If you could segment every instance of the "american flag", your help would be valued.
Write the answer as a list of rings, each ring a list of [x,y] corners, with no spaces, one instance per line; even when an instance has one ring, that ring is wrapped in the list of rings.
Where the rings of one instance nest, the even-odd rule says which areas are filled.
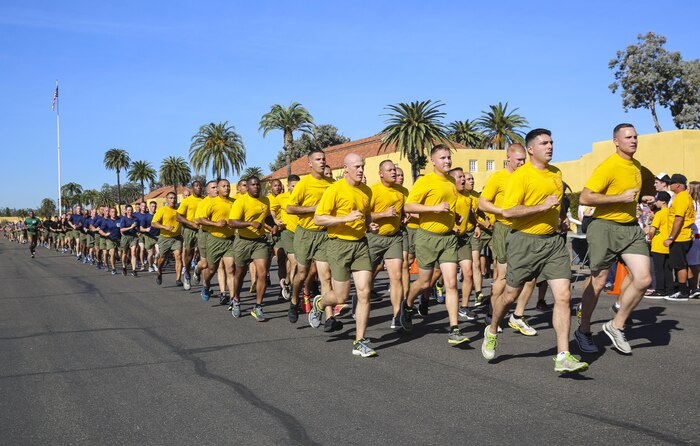
[[[53,97],[52,108],[52,112],[54,111],[57,103],[59,93],[58,90],[58,86],[57,84]]]

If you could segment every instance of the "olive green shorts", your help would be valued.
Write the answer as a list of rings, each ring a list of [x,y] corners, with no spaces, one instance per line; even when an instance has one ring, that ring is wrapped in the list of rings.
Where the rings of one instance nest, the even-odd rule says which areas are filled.
[[[400,233],[402,236],[402,251],[408,253],[409,248],[408,235],[407,228],[403,226],[402,225],[400,229]]]
[[[121,240],[117,239],[105,238],[105,247],[104,249],[108,250],[117,249]]]
[[[199,249],[200,257],[201,258],[206,260],[208,251],[207,252],[209,233],[201,229],[197,232],[197,244]]]
[[[285,229],[281,231],[279,244],[286,253],[290,254],[294,254],[294,242],[295,232]]]
[[[85,233],[85,238],[84,240],[86,247],[94,247],[95,245],[95,238],[93,234],[91,233],[87,233],[86,235]]]
[[[120,248],[122,251],[126,251],[132,247],[136,247],[138,244],[138,240],[136,236],[126,235],[122,235],[121,239]]]
[[[155,237],[148,235],[144,235],[143,239],[144,247],[147,251],[148,250],[152,248],[157,244],[157,240]]]
[[[233,245],[233,254],[235,265],[238,267],[246,267],[251,261],[260,259],[267,260],[270,256],[270,244],[266,236],[256,239],[248,239],[237,236]]]
[[[197,245],[197,231],[188,227],[183,226],[182,229],[183,249],[188,250],[193,250]]]
[[[442,234],[434,233],[421,229],[417,229],[415,236],[415,244],[416,256],[419,268],[425,270],[434,269],[443,263],[458,263],[457,250],[457,236],[452,232]]]
[[[482,251],[490,246],[492,238],[493,238],[493,232],[491,231],[485,230],[482,228],[479,240],[479,251],[482,252]]]
[[[506,248],[506,238],[512,228],[509,226],[500,222],[495,222],[494,227],[491,248],[493,254],[493,258],[499,263],[503,264],[507,263]]]
[[[406,230],[407,238],[407,247],[406,251],[410,254],[415,256],[416,253],[415,236],[418,229],[416,228],[408,228],[407,226]]]
[[[102,250],[106,249],[106,238],[100,235],[97,235],[98,239],[98,249]]]
[[[80,237],[80,232],[77,230],[69,230],[71,231],[67,232],[67,236],[71,239],[81,238]]]
[[[294,238],[294,252],[297,262],[302,265],[307,265],[313,260],[323,262],[327,262],[326,248],[325,245],[328,239],[326,230],[308,230],[298,225]]]
[[[327,258],[331,271],[331,275],[334,280],[342,282],[350,280],[351,272],[356,271],[371,271],[372,267],[367,239],[362,239],[358,241],[352,241],[337,239],[329,239],[326,243],[326,252]]]
[[[182,251],[182,240],[181,236],[173,237],[169,237],[159,236],[157,242],[159,250],[159,256],[164,257],[170,252]]]
[[[516,288],[522,287],[526,282],[536,278],[539,282],[547,280],[565,279],[570,280],[571,276],[570,265],[571,261],[564,237],[557,233],[549,235],[533,235],[514,230],[507,235],[506,246],[508,253],[508,265],[506,277],[507,285]]]
[[[209,234],[207,238],[206,259],[209,265],[216,265],[224,257],[234,258],[234,237],[228,238],[222,238]]]
[[[375,267],[380,264],[383,260],[392,259],[403,259],[403,235],[400,230],[397,233],[391,236],[386,236],[370,233],[367,234],[367,240],[372,267]]]
[[[629,224],[622,224],[602,219],[594,219],[589,225],[587,230],[586,237],[588,243],[590,267],[591,271],[598,271],[610,268],[619,255],[626,254],[630,254],[649,255],[649,249],[643,232],[636,222]]]
[[[466,260],[472,260],[472,245],[471,240],[473,237],[473,233],[466,233],[461,236],[457,236],[457,256],[459,262]]]

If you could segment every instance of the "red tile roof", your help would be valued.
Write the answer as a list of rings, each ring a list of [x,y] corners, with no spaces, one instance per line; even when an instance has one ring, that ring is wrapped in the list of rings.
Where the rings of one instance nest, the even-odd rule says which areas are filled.
[[[146,202],[157,199],[164,199],[167,194],[173,191],[172,185],[166,186],[156,189],[145,195]],[[187,187],[181,185],[177,185],[177,195],[181,197]],[[140,198],[134,203],[140,202],[142,198]]]
[[[326,155],[326,163],[333,169],[337,169],[342,167],[345,156],[349,153],[355,153],[361,156],[363,159],[373,157],[382,154],[393,153],[397,151],[395,145],[389,145],[380,151],[382,139],[382,134],[366,138],[348,142],[323,149]],[[292,174],[302,176],[310,173],[310,168],[306,155],[292,162]],[[283,179],[287,177],[287,171],[285,165],[265,178],[265,180],[279,179]],[[455,149],[466,149],[466,147],[454,142]]]

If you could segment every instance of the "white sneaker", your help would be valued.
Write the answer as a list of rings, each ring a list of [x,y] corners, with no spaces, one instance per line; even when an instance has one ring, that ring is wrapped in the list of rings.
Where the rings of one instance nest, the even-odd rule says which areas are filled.
[[[183,275],[183,289],[187,291],[191,289],[191,281],[188,277]]]
[[[508,325],[515,330],[526,336],[535,336],[537,333],[537,331],[529,325],[524,317],[519,318],[515,318],[514,314],[511,314]]]

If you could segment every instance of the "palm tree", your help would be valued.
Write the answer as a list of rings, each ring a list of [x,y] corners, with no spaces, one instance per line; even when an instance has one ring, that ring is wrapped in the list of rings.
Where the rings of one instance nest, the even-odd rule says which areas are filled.
[[[442,142],[452,145],[447,138],[446,128],[440,120],[446,114],[438,109],[444,105],[441,101],[425,100],[427,101],[415,101],[409,104],[401,103],[385,107],[393,113],[386,114],[389,118],[385,121],[388,125],[382,130],[383,135],[380,151],[390,145],[394,145],[399,151],[401,155],[406,157],[411,164],[413,181],[415,181],[433,145]]]
[[[174,191],[177,197],[177,184],[187,184],[191,178],[191,171],[189,166],[183,157],[178,157],[170,156],[163,160],[160,167],[160,181],[164,184],[173,185]]]
[[[105,152],[104,161],[105,167],[109,170],[115,170],[117,175],[117,193],[118,205],[121,205],[121,194],[120,171],[125,170],[130,166],[131,160],[126,150],[113,148]]]
[[[263,172],[261,168],[256,166],[252,166],[254,167],[249,167],[245,169],[241,178],[246,180],[251,177],[254,176],[260,179],[263,177]]]
[[[228,126],[228,121],[216,124],[212,123],[201,126],[198,133],[193,136],[189,154],[190,161],[196,173],[203,172],[205,173],[210,166],[214,179],[229,175],[230,170],[235,174],[239,174],[246,162],[246,153],[242,138],[235,130],[235,126]]]
[[[464,120],[466,121],[455,121],[448,124],[448,137],[452,140],[464,146],[471,148],[476,148],[481,147],[481,143],[484,135],[479,131],[478,127],[474,121]]]
[[[154,182],[157,177],[156,171],[152,167],[150,163],[146,161],[134,161],[128,173],[128,180],[134,182],[139,182],[141,186],[142,199],[145,203],[145,188],[144,184],[146,181],[150,183]]]
[[[259,131],[263,129],[263,137],[265,137],[270,130],[279,130],[283,131],[284,150],[285,154],[285,160],[287,167],[287,176],[291,175],[291,151],[293,139],[293,132],[300,131],[304,133],[313,134],[314,125],[313,118],[310,114],[307,109],[297,102],[294,102],[287,108],[277,104],[272,106],[270,112],[263,115],[260,122]]]
[[[62,196],[64,196],[66,201],[63,201],[70,207],[76,204],[81,204],[81,195],[83,191],[81,185],[74,182],[70,182],[63,185],[61,189],[62,193]]]
[[[488,148],[502,150],[506,149],[510,144],[517,143],[524,144],[524,133],[518,128],[527,128],[528,122],[525,118],[514,113],[519,109],[516,108],[510,112],[507,112],[508,102],[504,106],[500,101],[497,106],[490,105],[490,111],[482,111],[482,115],[476,122],[484,136],[481,144],[482,148]]]
[[[90,206],[91,208],[95,208],[96,203],[98,195],[98,191],[94,189],[88,189],[90,190],[85,190],[82,195],[82,197],[83,201],[86,206]]]

